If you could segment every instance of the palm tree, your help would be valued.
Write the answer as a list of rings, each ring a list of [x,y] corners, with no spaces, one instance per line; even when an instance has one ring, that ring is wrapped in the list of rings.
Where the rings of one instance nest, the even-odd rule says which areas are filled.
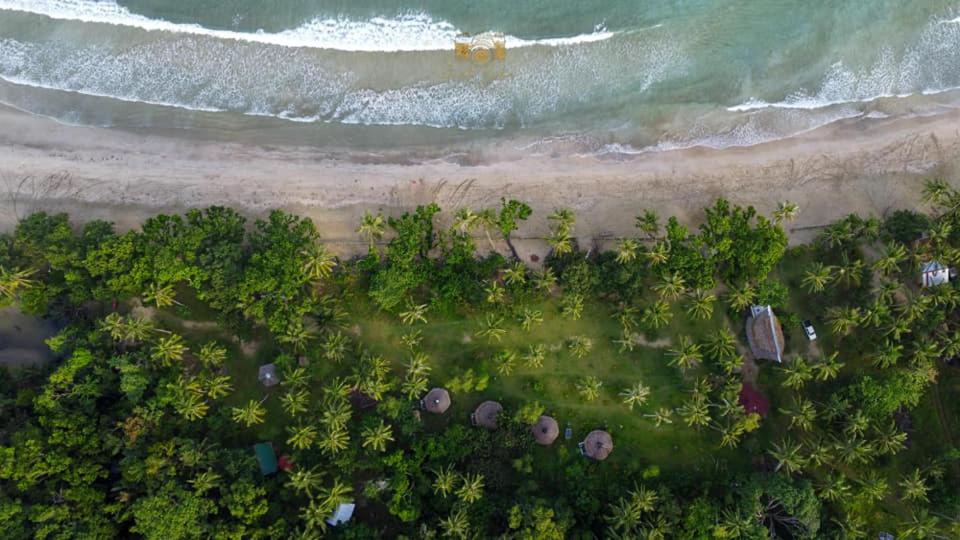
[[[296,368],[284,370],[282,385],[291,388],[304,388],[310,383],[310,377],[305,368],[301,367],[296,367]]]
[[[576,385],[578,393],[586,401],[593,401],[599,398],[601,388],[603,384],[601,380],[595,376],[590,375],[583,378]]]
[[[826,381],[837,377],[844,364],[838,357],[838,353],[835,352],[825,358],[821,359],[821,361],[811,366],[817,380]]]
[[[633,386],[625,389],[619,395],[623,397],[623,401],[632,411],[635,406],[641,406],[645,404],[650,394],[650,388],[646,386],[640,381]]]
[[[649,417],[654,419],[655,426],[659,427],[664,424],[673,424],[672,417],[673,412],[671,409],[664,407],[658,409],[652,414],[644,415],[645,417]]]
[[[366,210],[357,231],[369,245],[372,248],[376,241],[380,240],[384,236],[386,221],[381,213],[374,215]]]
[[[525,331],[529,332],[534,324],[541,324],[543,321],[543,316],[542,311],[528,308],[525,307],[520,320],[521,328]]]
[[[486,302],[493,305],[503,304],[506,299],[506,291],[497,280],[491,280],[490,285],[484,289],[486,297]]]
[[[288,474],[289,479],[286,485],[292,488],[299,493],[303,493],[312,498],[314,493],[322,486],[321,482],[323,477],[323,473],[318,471],[317,466],[311,468],[301,467],[296,468]]]
[[[200,473],[192,479],[187,482],[192,485],[196,493],[201,494],[205,493],[217,487],[221,478],[220,475],[211,469],[209,469]]]
[[[541,292],[548,293],[556,286],[557,282],[556,276],[551,267],[546,267],[535,274],[533,279],[534,287]]]
[[[494,358],[497,372],[502,376],[509,376],[513,371],[516,360],[516,353],[513,351],[500,351]]]
[[[682,295],[685,290],[685,282],[682,276],[678,274],[668,274],[662,277],[662,281],[652,288],[657,292],[661,299],[677,300]]]
[[[889,486],[887,480],[881,476],[878,471],[872,470],[866,473],[860,480],[861,493],[868,501],[875,502],[885,498],[889,490]]]
[[[294,417],[307,411],[309,399],[309,394],[307,390],[303,389],[291,390],[285,393],[281,398],[281,405],[284,411],[291,416]]]
[[[311,498],[306,506],[302,507],[299,516],[306,526],[306,530],[304,534],[304,538],[317,538],[321,535],[316,534],[316,531],[325,532],[328,526],[327,520],[334,508],[328,508],[318,499]]]
[[[440,521],[440,527],[443,531],[444,537],[466,540],[470,533],[470,526],[469,517],[464,508],[460,507],[446,518]]]
[[[833,267],[835,281],[843,286],[847,288],[859,287],[862,281],[864,270],[864,262],[860,259],[856,259],[849,261],[845,253],[840,265]]]
[[[708,355],[718,361],[722,361],[737,355],[736,354],[735,336],[725,327],[714,333],[706,345],[706,351]]]
[[[839,502],[847,499],[850,495],[851,491],[851,487],[842,474],[836,473],[832,473],[826,479],[819,491],[821,498],[830,502]]]
[[[700,289],[695,289],[690,296],[690,304],[687,309],[687,313],[692,317],[696,319],[708,319],[712,316],[714,304],[716,300],[716,296]]]
[[[324,246],[320,244],[312,244],[301,252],[301,255],[304,259],[302,266],[302,272],[307,276],[310,281],[315,283],[328,278],[336,265],[336,260],[334,256],[328,252]]]
[[[703,427],[709,425],[710,421],[709,410],[709,404],[703,399],[695,395],[692,399],[681,406],[678,410],[679,415],[689,427]]]
[[[254,400],[250,400],[247,404],[241,407],[236,407],[232,408],[232,417],[234,421],[248,427],[263,423],[266,412],[261,402]]]
[[[490,342],[495,341],[499,342],[507,332],[502,328],[503,322],[503,317],[497,316],[493,314],[487,314],[484,323],[484,327],[477,331],[476,335],[480,337],[484,337]]]
[[[415,305],[412,301],[408,301],[407,306],[407,310],[399,314],[402,322],[407,325],[411,325],[417,322],[420,322],[426,324],[427,320],[425,315],[427,311],[428,305],[426,304]]]
[[[435,478],[433,484],[433,489],[434,493],[439,495],[444,498],[454,491],[458,482],[459,477],[452,468],[452,466],[448,466],[447,468],[433,471]]]
[[[230,382],[231,378],[227,375],[220,375],[205,378],[204,381],[205,391],[207,396],[212,399],[219,399],[228,395],[234,390]]]
[[[626,264],[635,260],[637,256],[637,252],[639,248],[639,244],[635,239],[627,238],[622,240],[618,243],[616,261],[621,264]]]
[[[574,320],[579,320],[582,316],[584,305],[584,299],[582,295],[578,294],[567,294],[561,299],[562,311],[561,313],[564,318],[568,318]]]
[[[584,358],[592,349],[593,343],[591,339],[584,336],[573,336],[568,344],[568,346],[572,355],[579,359]]]
[[[816,408],[810,400],[801,397],[796,399],[794,405],[789,409],[780,410],[790,418],[790,429],[797,428],[803,431],[807,431],[811,430],[816,419]]]
[[[175,300],[175,294],[173,286],[168,284],[162,287],[156,284],[152,283],[146,286],[143,297],[145,302],[150,303],[155,303],[157,308],[167,307],[175,304],[182,305],[181,303]]]
[[[854,306],[848,306],[846,307],[831,307],[827,313],[827,317],[830,322],[831,330],[836,334],[840,336],[848,335],[853,328],[857,326],[861,318],[861,313],[859,308]]]
[[[609,512],[605,518],[608,521],[613,532],[625,535],[632,535],[641,523],[643,512],[638,506],[633,504],[628,498],[620,497],[617,502],[610,505]]]
[[[858,409],[847,417],[844,431],[847,435],[854,436],[862,436],[870,426],[870,419],[862,410]]]
[[[792,474],[799,471],[804,467],[806,462],[802,454],[803,446],[788,439],[779,444],[774,443],[773,448],[769,453],[778,463],[775,469],[777,471],[782,470],[788,474]]]
[[[641,321],[648,327],[652,329],[657,329],[668,324],[672,316],[669,304],[659,299],[658,301],[644,309]]]
[[[801,282],[801,284],[810,294],[823,292],[832,279],[831,270],[820,262],[815,262],[810,269],[804,272]]]
[[[525,284],[527,280],[526,273],[527,268],[522,262],[518,261],[504,271],[504,280],[507,285],[516,285],[521,286]]]
[[[938,529],[940,520],[937,516],[930,514],[928,510],[924,508],[912,514],[910,520],[902,530],[901,533],[905,538],[912,539],[923,540],[929,538],[946,538],[946,536],[941,535]]]
[[[227,355],[227,350],[218,343],[214,341],[210,341],[203,345],[197,354],[198,358],[203,365],[209,369],[219,369],[223,364]]]
[[[702,354],[699,345],[692,342],[690,338],[686,336],[680,336],[679,340],[679,344],[677,348],[668,350],[668,354],[671,358],[670,365],[678,367],[683,372],[694,367],[702,361]]]
[[[785,221],[793,221],[799,213],[799,206],[791,202],[785,201],[779,203],[777,209],[773,212],[772,216],[775,223],[779,224]]]
[[[925,181],[922,198],[923,202],[939,206],[943,206],[948,202],[951,197],[952,191],[945,180],[938,178],[933,178]]]
[[[370,426],[364,429],[361,434],[363,441],[361,446],[365,448],[369,447],[379,452],[386,452],[387,443],[394,441],[392,427],[386,423],[381,419],[380,424],[376,426]]]
[[[151,351],[150,356],[152,360],[165,367],[169,366],[174,362],[178,362],[182,360],[184,354],[188,349],[183,342],[183,338],[176,334],[170,334],[169,336],[160,338]]]
[[[643,215],[637,216],[635,224],[636,227],[653,239],[658,235],[660,227],[659,224],[659,218],[656,212],[649,210],[644,210]]]
[[[334,482],[331,486],[323,488],[319,491],[317,498],[320,502],[322,506],[328,509],[328,514],[340,504],[348,501],[353,490],[350,484],[342,482],[339,478],[335,478]]]
[[[846,437],[841,440],[834,441],[834,447],[836,455],[841,462],[849,465],[856,463],[865,464],[870,462],[874,451],[873,447],[866,441],[857,437]]]
[[[308,343],[316,337],[315,331],[298,322],[290,326],[283,335],[279,336],[278,341],[285,344],[289,344],[295,352],[301,353],[305,351]]]
[[[553,251],[556,256],[562,256],[573,252],[572,240],[568,232],[556,231],[549,236],[547,240]]]
[[[730,306],[737,311],[742,311],[751,305],[752,305],[756,296],[756,289],[749,283],[745,283],[741,286],[732,288],[727,296]]]
[[[650,266],[655,268],[667,262],[669,258],[670,249],[668,241],[661,241],[653,244],[653,245],[645,254],[649,262]]]
[[[882,256],[875,261],[873,266],[875,270],[886,276],[890,276],[899,271],[900,266],[906,259],[907,255],[905,247],[899,243],[895,243],[887,246]]]
[[[797,390],[801,388],[808,382],[814,378],[813,369],[802,356],[798,356],[789,364],[783,368],[786,372],[786,376],[782,384],[790,389]]]
[[[114,312],[106,316],[99,324],[100,329],[107,332],[114,341],[119,341],[124,337],[125,325],[122,316],[118,313]]]
[[[419,396],[423,395],[429,388],[429,379],[424,375],[413,373],[408,373],[401,385],[401,391],[408,399],[415,399]]]
[[[346,449],[349,444],[349,434],[344,425],[338,422],[328,422],[327,430],[318,441],[317,445],[325,455],[334,455]]]
[[[34,285],[35,281],[29,278],[36,272],[30,269],[18,270],[11,272],[0,266],[0,294],[10,301],[16,300],[19,291],[30,287]]]
[[[137,317],[127,318],[124,328],[123,335],[123,341],[127,342],[132,344],[142,342],[148,339],[155,328],[151,322]]]
[[[338,331],[328,333],[322,345],[324,358],[333,362],[338,363],[344,359],[347,353],[349,343],[349,339],[338,330]]]
[[[877,453],[881,455],[894,455],[905,449],[907,436],[906,432],[901,432],[892,421],[887,428],[882,430],[878,429],[877,437],[874,443]]]
[[[903,499],[908,501],[921,502],[928,502],[928,493],[929,489],[923,475],[919,469],[914,469],[912,473],[904,476],[899,484],[903,490]]]
[[[208,405],[199,394],[191,392],[186,392],[175,403],[175,408],[179,414],[189,421],[195,421],[205,417],[209,409]]]
[[[546,352],[546,347],[542,344],[534,344],[529,347],[527,352],[524,354],[523,359],[525,365],[530,368],[539,368],[542,366]]]
[[[423,338],[421,330],[414,330],[406,333],[401,336],[401,342],[407,349],[413,350],[419,347],[421,343]]]
[[[456,494],[459,499],[468,504],[471,504],[480,500],[483,496],[484,480],[484,475],[479,474],[469,474],[461,476],[460,487],[456,490]]]
[[[743,433],[741,429],[738,429],[736,425],[731,425],[719,428],[721,436],[720,445],[721,448],[734,448],[739,445],[742,438]]]
[[[300,450],[305,450],[314,444],[319,434],[317,429],[313,426],[309,425],[299,425],[297,426],[288,426],[286,429],[290,435],[286,442],[295,449]]]

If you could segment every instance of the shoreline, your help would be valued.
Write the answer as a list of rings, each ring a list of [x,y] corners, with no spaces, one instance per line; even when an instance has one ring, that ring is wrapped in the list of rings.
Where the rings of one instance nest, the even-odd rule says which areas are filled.
[[[393,214],[435,201],[450,215],[455,208],[495,206],[501,197],[522,199],[535,210],[517,234],[528,252],[544,252],[543,242],[522,240],[546,235],[546,215],[555,207],[566,206],[577,212],[576,234],[581,242],[633,234],[633,218],[649,207],[663,216],[675,215],[688,225],[696,225],[700,210],[719,195],[767,214],[785,199],[801,205],[799,218],[786,226],[794,243],[810,239],[811,229],[853,212],[881,215],[889,209],[918,206],[922,180],[932,174],[953,172],[960,158],[960,109],[931,117],[844,120],[791,138],[751,146],[717,150],[702,147],[633,155],[589,156],[565,155],[526,155],[497,160],[489,157],[504,140],[477,151],[480,157],[465,164],[441,160],[392,164],[336,159],[314,148],[228,143],[114,129],[72,126],[0,106],[0,227],[8,231],[18,218],[32,211],[69,212],[76,222],[108,218],[122,229],[135,226],[149,215],[212,205],[232,206],[255,218],[276,207],[310,217],[342,256],[363,248],[354,231],[364,210]]]

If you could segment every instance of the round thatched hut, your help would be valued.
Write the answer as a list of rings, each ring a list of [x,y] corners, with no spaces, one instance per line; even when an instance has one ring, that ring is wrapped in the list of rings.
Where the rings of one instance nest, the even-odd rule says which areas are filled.
[[[550,416],[542,415],[535,424],[531,426],[531,430],[535,439],[538,444],[546,446],[552,444],[559,434],[559,427],[557,421]]]
[[[588,434],[584,441],[580,443],[579,447],[582,454],[594,460],[601,461],[607,458],[613,449],[613,444],[612,437],[606,431],[598,430],[594,430]]]
[[[451,399],[447,390],[442,388],[432,388],[421,401],[421,407],[429,412],[437,414],[443,414],[449,407],[451,403]]]
[[[484,401],[477,407],[471,417],[472,423],[477,426],[483,427],[489,430],[495,430],[498,426],[498,417],[504,408],[498,402],[494,401]]]

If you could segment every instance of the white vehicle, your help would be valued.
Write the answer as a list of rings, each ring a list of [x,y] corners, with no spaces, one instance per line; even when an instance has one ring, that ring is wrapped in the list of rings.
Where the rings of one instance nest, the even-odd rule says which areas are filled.
[[[807,320],[803,320],[802,324],[804,331],[809,341],[813,341],[817,339],[816,333],[811,321]]]

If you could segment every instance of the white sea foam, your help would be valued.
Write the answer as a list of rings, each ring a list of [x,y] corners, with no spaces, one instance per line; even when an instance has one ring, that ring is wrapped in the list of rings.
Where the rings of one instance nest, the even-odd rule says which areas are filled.
[[[451,49],[454,38],[462,32],[448,21],[434,19],[424,13],[411,13],[392,18],[376,17],[361,21],[339,18],[315,19],[296,28],[277,32],[243,32],[208,28],[195,24],[176,23],[159,19],[153,19],[134,13],[112,1],[74,0],[0,0],[0,10],[23,12],[44,16],[58,20],[105,24],[174,33],[210,36],[215,38],[268,44],[289,47],[303,47],[364,52],[424,51]],[[528,40],[506,35],[507,46],[512,48],[528,46],[562,46],[600,41],[611,38],[616,34],[599,28],[595,32],[575,36]]]

